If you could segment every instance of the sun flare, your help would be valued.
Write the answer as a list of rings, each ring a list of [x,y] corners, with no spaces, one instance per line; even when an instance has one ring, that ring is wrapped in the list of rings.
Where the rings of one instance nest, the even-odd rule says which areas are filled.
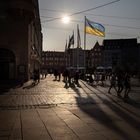
[[[70,21],[70,17],[66,16],[65,15],[62,19],[62,22],[66,24],[68,24]]]

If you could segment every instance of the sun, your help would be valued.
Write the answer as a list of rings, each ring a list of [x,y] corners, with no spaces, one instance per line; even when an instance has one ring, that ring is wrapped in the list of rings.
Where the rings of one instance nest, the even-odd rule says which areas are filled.
[[[65,15],[62,19],[62,21],[64,24],[68,24],[70,21],[70,17],[66,16]]]

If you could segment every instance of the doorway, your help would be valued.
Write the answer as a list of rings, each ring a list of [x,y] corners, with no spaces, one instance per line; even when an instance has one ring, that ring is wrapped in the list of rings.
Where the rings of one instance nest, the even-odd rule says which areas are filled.
[[[11,80],[15,78],[15,56],[12,51],[11,51],[7,49],[0,49],[0,78],[1,82],[3,80]]]

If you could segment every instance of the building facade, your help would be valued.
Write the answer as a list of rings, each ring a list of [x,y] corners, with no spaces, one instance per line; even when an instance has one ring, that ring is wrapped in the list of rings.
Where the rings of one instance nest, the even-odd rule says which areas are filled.
[[[42,60],[44,64],[44,68],[49,69],[56,69],[54,68],[62,69],[66,68],[73,69],[78,69],[88,73],[93,73],[99,67],[104,69],[108,71],[115,70],[126,70],[133,73],[134,74],[140,73],[140,46],[137,42],[137,39],[115,39],[105,40],[103,41],[103,45],[99,45],[97,41],[94,47],[90,50],[84,50],[81,48],[71,48],[64,52],[59,52],[51,51],[45,52],[45,56],[43,53],[43,58]]]
[[[54,51],[43,51],[42,54],[42,69],[43,71],[46,70],[50,73],[53,72],[54,69],[57,69],[61,71],[62,73],[65,68],[70,69],[77,69],[81,70],[84,69],[84,51],[80,48],[73,48],[71,49],[70,49],[64,52]]]
[[[61,71],[61,72],[65,69],[66,65],[66,59],[65,52],[53,51],[43,51],[42,54],[42,71],[46,71],[47,69],[48,73],[51,73],[55,70],[53,69],[57,69]]]
[[[139,65],[139,48],[137,44],[137,39],[133,39],[134,38],[130,39],[121,39],[105,40],[103,42],[103,65],[106,67],[110,66],[116,69],[126,70],[132,72],[137,73]]]
[[[103,57],[103,46],[99,45],[99,44],[97,41],[95,45],[90,51],[90,53],[91,59],[90,57],[91,63],[92,64],[90,64],[92,68],[95,68],[104,65],[102,63],[103,59],[102,55]]]
[[[39,13],[39,9],[38,0],[2,0],[0,6],[0,24],[1,22],[0,31],[0,80],[13,80],[26,81],[30,79],[32,77],[34,69],[40,69],[41,58],[42,44],[42,39],[41,26]]]
[[[84,52],[82,48],[71,48],[73,49],[69,49],[67,53],[66,51],[67,55],[67,58],[68,62],[67,63],[67,67],[70,67],[74,69],[84,69]]]

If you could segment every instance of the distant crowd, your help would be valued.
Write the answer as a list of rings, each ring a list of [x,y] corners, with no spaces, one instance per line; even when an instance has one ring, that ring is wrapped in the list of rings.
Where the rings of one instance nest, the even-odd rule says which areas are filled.
[[[66,83],[65,84],[66,87],[73,86],[74,84],[78,86],[79,84],[79,79],[83,79],[87,81],[91,86],[95,86],[99,85],[101,86],[105,86],[106,81],[109,80],[110,82],[108,92],[110,95],[113,88],[115,92],[116,92],[118,97],[129,98],[129,94],[131,89],[130,74],[127,72],[122,72],[122,71],[114,73],[110,72],[111,73],[97,73],[85,75],[79,72],[79,70],[67,69],[63,69],[65,70],[61,71],[58,69],[54,69],[53,73],[54,77],[54,81],[60,81],[61,79],[61,77],[63,77],[62,81]],[[40,74],[38,70],[35,70],[34,73],[34,78],[33,78],[35,83],[39,83],[40,81]],[[41,76],[42,74],[42,78],[46,78],[47,74],[48,74],[47,71],[42,71]]]
[[[73,84],[79,85],[79,82],[80,74],[78,70],[72,70],[64,69],[62,73],[60,70],[55,69],[54,71],[54,75],[55,79],[53,80],[57,81],[56,80],[60,81],[61,79],[61,75],[63,78],[63,82],[65,82],[65,85],[66,87],[73,86]]]

